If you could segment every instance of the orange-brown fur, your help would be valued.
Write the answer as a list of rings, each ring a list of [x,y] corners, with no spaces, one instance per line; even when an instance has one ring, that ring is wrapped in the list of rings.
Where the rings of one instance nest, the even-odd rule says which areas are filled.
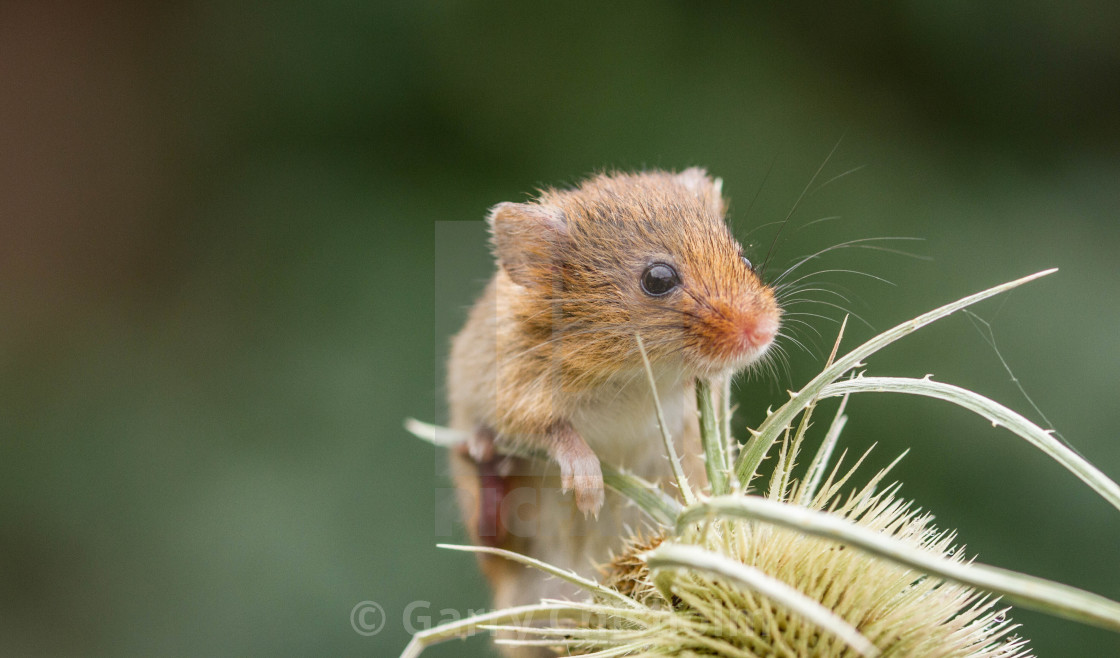
[[[668,482],[668,473],[635,335],[641,334],[652,364],[670,427],[694,484],[705,482],[698,451],[693,380],[698,376],[723,378],[760,357],[776,333],[780,311],[771,291],[742,260],[742,251],[725,224],[720,184],[698,168],[677,174],[657,171],[593,176],[571,190],[546,189],[533,203],[496,205],[490,216],[493,247],[499,267],[452,346],[448,385],[452,427],[477,434],[471,449],[453,453],[453,473],[473,539],[523,552],[587,574],[620,545],[623,526],[642,523],[639,514],[612,493],[603,498],[599,459],[627,468],[653,481]],[[482,562],[499,606],[536,602],[540,597],[575,594],[568,588],[517,565],[487,558]],[[479,489],[495,468],[509,478],[500,482],[529,502],[498,511],[506,522],[493,537],[479,537]],[[680,275],[680,286],[662,297],[647,295],[640,285],[644,270],[653,262],[670,263]],[[489,442],[530,446],[551,456],[552,464],[528,460],[506,460],[494,454]]]

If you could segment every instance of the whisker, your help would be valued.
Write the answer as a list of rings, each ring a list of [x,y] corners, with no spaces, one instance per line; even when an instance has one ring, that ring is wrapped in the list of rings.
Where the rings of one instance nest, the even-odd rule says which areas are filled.
[[[817,219],[809,222],[799,227],[798,227],[797,231],[800,231],[810,226],[828,221],[837,220],[842,219],[842,216],[838,215],[828,216]]]
[[[849,304],[856,303],[869,310],[873,306],[867,302],[863,296],[846,286],[836,283],[831,283],[830,287],[821,287],[821,292],[827,292],[835,295],[839,297]],[[799,293],[813,291],[809,288],[803,288],[792,294],[788,299],[813,299],[805,295]]]
[[[785,334],[779,333],[779,336],[799,347],[807,353],[815,357],[815,355],[806,345],[789,334]]]
[[[771,226],[776,226],[782,224],[784,220],[777,220],[775,221],[769,222],[753,227],[744,237],[744,239],[748,238],[754,233],[762,229],[767,228]]]
[[[794,323],[802,326],[814,332],[819,338],[823,339],[823,335],[810,323],[805,321],[793,318],[785,318],[785,322],[790,323]]]
[[[839,321],[834,318],[818,314],[806,312],[797,312],[795,313],[783,313],[783,319],[790,317],[801,316],[812,317],[827,321],[834,323],[839,323]]]
[[[771,161],[766,173],[763,179],[756,190],[754,195],[744,215],[744,220],[748,219],[751,211],[760,194],[771,174],[775,165],[777,158],[777,154],[775,154]],[[749,238],[752,233],[762,227],[762,226],[750,230],[745,237]],[[777,222],[775,222],[762,225],[767,226],[772,225]]]
[[[792,379],[789,358],[783,345],[775,344],[765,356],[763,361],[759,363],[757,369],[753,368],[747,372],[748,376],[752,375],[758,370],[763,370],[767,372],[771,375],[768,380],[771,386],[780,386],[782,379],[782,373],[784,373],[788,387],[792,387]]]
[[[752,368],[745,373],[747,378],[761,371],[761,375],[764,380],[771,382],[779,381],[780,375],[777,364],[777,356],[771,358],[769,351],[765,358],[759,361],[756,367]]]
[[[762,264],[759,269],[760,272],[765,270],[781,235],[790,218],[791,218],[808,191],[816,180],[840,145],[842,138],[837,142],[814,174],[806,185],[783,221],[770,246]]]
[[[884,278],[865,272],[858,270],[836,268],[832,269],[819,270],[802,276],[784,285],[793,285],[799,282],[818,275],[830,273],[844,273],[860,275],[897,287],[895,283]]]
[[[779,298],[787,298],[791,295],[808,289],[813,286],[830,285],[830,281],[823,284],[815,282],[811,283],[801,283],[797,284],[788,282],[776,285],[772,288]]]
[[[799,331],[800,327],[786,327],[790,330],[786,334],[787,336],[791,336],[800,340],[809,345],[813,348],[813,353],[819,357],[822,352],[821,344],[817,339],[812,336],[806,334],[803,331]]]
[[[932,262],[935,260],[933,257],[900,250],[877,246],[869,245],[864,245],[859,248],[894,254],[904,256],[918,260]],[[924,240],[924,238],[911,238],[917,240]]]
[[[833,177],[822,183],[810,193],[811,196],[820,190],[835,181],[866,168],[866,164],[855,167]]]
[[[733,380],[740,391],[746,382],[751,380],[758,376],[763,381],[772,383],[778,380],[779,374],[775,365],[775,361],[779,349],[777,345],[773,345],[770,349],[762,358],[748,366],[749,367],[737,374],[737,381]]]
[[[866,244],[870,242],[894,240],[923,240],[921,238],[894,236],[892,237],[883,237],[863,238],[842,242],[823,249],[802,258],[770,283],[771,286],[778,284],[783,279],[802,265],[825,254],[834,250],[846,248],[864,248],[890,252],[893,251],[900,254],[911,255],[899,251]]]
[[[808,303],[811,304],[819,304],[835,308],[857,319],[873,331],[875,331],[875,327],[868,322],[860,315],[842,306],[821,300],[809,299],[804,299],[800,300],[795,300],[794,304]]]
[[[808,288],[802,288],[792,292],[789,294],[797,294],[811,292],[820,292],[835,295],[846,302],[851,303],[851,300],[846,296],[834,290],[818,287],[812,287]],[[788,305],[801,299],[812,299],[807,297],[796,297],[788,300],[784,298],[782,300],[783,305]]]

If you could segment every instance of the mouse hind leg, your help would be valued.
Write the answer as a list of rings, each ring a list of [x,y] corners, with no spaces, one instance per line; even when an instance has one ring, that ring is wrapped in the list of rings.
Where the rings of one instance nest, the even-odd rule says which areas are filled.
[[[503,506],[508,507],[507,499],[515,486],[516,474],[523,472],[526,466],[522,460],[500,454],[494,448],[495,433],[487,427],[479,427],[467,442],[454,448],[451,455],[451,469],[459,495],[460,506],[464,522],[472,540],[477,545],[514,550],[523,549],[516,537],[512,537],[503,513]]]
[[[528,555],[533,554],[541,501],[542,465],[533,461],[501,455],[494,448],[495,433],[487,427],[479,427],[469,441],[451,450],[451,469],[458,493],[464,523],[473,544],[504,549]],[[499,556],[478,555],[480,568],[492,587],[495,608],[505,608],[539,602],[541,598],[561,595],[556,586],[564,584],[533,569]],[[556,652],[544,647],[519,647],[499,645],[498,649],[505,658],[542,658],[556,656]],[[511,637],[504,632],[495,637]]]

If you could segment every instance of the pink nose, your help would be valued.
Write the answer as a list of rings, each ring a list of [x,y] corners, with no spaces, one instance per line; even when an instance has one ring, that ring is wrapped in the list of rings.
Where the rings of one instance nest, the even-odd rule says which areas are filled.
[[[778,321],[774,318],[769,316],[765,316],[746,323],[741,326],[743,340],[755,349],[760,349],[769,345],[773,340],[777,333],[779,326]]]

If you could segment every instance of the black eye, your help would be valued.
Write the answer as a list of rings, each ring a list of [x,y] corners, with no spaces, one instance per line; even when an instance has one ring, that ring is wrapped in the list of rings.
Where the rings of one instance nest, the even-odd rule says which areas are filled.
[[[749,269],[753,271],[753,266],[751,262],[747,257],[743,256],[742,258],[741,256],[742,261],[746,266]]]
[[[649,266],[642,275],[641,285],[644,292],[652,296],[663,296],[671,291],[680,284],[680,277],[674,268],[664,263],[656,263]]]

